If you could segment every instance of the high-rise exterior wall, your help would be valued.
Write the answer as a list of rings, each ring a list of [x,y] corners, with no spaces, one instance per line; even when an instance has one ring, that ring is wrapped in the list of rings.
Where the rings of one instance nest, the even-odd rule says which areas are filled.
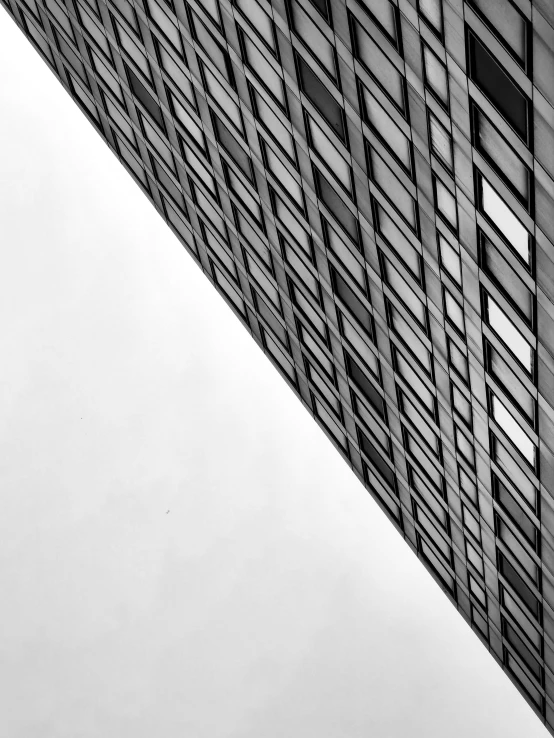
[[[547,0],[169,0],[1,0],[5,7],[310,412],[450,599],[552,732],[554,727],[554,2]]]

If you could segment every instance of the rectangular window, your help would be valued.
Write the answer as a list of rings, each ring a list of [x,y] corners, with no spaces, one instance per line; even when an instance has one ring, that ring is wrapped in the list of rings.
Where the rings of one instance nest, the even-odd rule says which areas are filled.
[[[218,0],[199,0],[199,4],[205,12],[209,18],[216,26],[221,27],[221,21],[220,16],[219,5]]]
[[[383,142],[392,154],[411,177],[413,176],[412,165],[412,157],[411,142],[385,110],[379,103],[375,97],[369,92],[365,86],[361,85],[363,97],[365,118],[371,128]]]
[[[363,330],[363,337],[361,332],[341,311],[337,309],[339,321],[339,326],[341,334],[347,344],[352,348],[368,367],[374,367],[376,359],[374,354],[368,344],[368,340],[374,343],[373,325],[371,335]]]
[[[495,515],[495,528],[496,534],[499,539],[508,549],[518,563],[525,571],[533,583],[540,589],[540,568],[526,547],[520,539],[518,534],[497,512]]]
[[[398,211],[411,228],[417,235],[418,229],[418,225],[416,204],[413,198],[381,157],[376,153],[375,149],[368,147],[368,155],[370,166],[371,178],[383,192],[391,203]]]
[[[517,526],[518,530],[522,532],[526,539],[532,545],[533,550],[537,551],[540,538],[539,531],[523,509],[520,502],[493,472],[492,476],[494,497],[501,508]]]
[[[165,4],[164,2],[159,3],[157,0],[145,0],[145,4],[148,15],[155,27],[156,26],[182,58],[184,55],[180,33],[176,25],[164,8]]]
[[[192,142],[201,150],[204,155],[207,155],[206,143],[203,131],[200,126],[181,102],[167,87],[166,89],[168,99],[173,116],[178,125],[176,126],[179,134],[183,132],[187,138],[188,143]]]
[[[435,115],[428,108],[429,122],[429,136],[432,151],[451,172],[453,169],[453,162],[452,139],[451,133],[446,129]]]
[[[306,264],[295,248],[283,237],[281,240],[281,244],[285,261],[291,267],[299,281],[301,281],[312,295],[317,303],[321,305],[321,299],[319,283],[317,278]]]
[[[512,413],[500,399],[491,392],[490,407],[491,405],[491,414],[494,420],[510,441],[514,445],[529,464],[534,469],[536,462],[536,448],[533,442],[515,418]]]
[[[435,176],[433,176],[433,186],[435,201],[435,208],[450,228],[456,233],[458,228],[456,196]]]
[[[492,457],[519,493],[521,500],[525,502],[536,515],[537,508],[538,493],[536,488],[514,459],[511,451],[509,451],[497,437],[492,435]]]
[[[121,113],[119,109],[111,100],[108,96],[104,94],[103,97],[105,108],[111,120],[125,137],[127,142],[131,145],[134,150],[138,152],[138,145],[135,132],[129,120]]]
[[[362,5],[395,47],[400,48],[399,40],[400,36],[398,26],[397,9],[387,0],[361,0]]]
[[[212,113],[212,119],[217,139],[219,143],[228,154],[247,179],[253,183],[254,179],[252,163],[249,155],[236,139],[226,126],[215,113]]]
[[[441,459],[441,442],[428,423],[424,419],[420,411],[404,392],[399,389],[399,396],[401,408],[405,416],[410,420],[414,427],[416,432],[420,437],[435,457]]]
[[[330,264],[331,279],[333,290],[350,312],[356,319],[367,334],[372,335],[372,319],[369,311],[336,269]]]
[[[143,116],[139,114],[139,118],[141,122],[145,138],[151,145],[158,156],[176,176],[175,162],[173,156],[165,138],[161,136],[156,128]]]
[[[205,89],[217,104],[223,113],[239,132],[243,137],[244,133],[244,128],[241,111],[237,103],[212,72],[205,66],[205,65],[200,64],[203,76]]]
[[[474,145],[489,163],[502,178],[504,182],[522,203],[529,209],[530,204],[531,178],[531,172],[488,118],[473,104],[472,114]]]
[[[249,273],[263,292],[263,293],[272,303],[279,313],[281,313],[281,301],[278,289],[269,278],[265,271],[257,264],[256,260],[245,252],[245,263]]]
[[[487,22],[489,28],[502,42],[515,59],[525,68],[527,59],[527,44],[528,24],[524,17],[509,0],[471,0],[472,5],[476,6]]]
[[[191,11],[192,28],[195,39],[208,58],[230,86],[235,90],[235,83],[232,69],[232,65],[227,52],[220,44],[213,35],[195,13]]]
[[[315,166],[313,166],[314,179],[318,196],[323,203],[354,243],[359,244],[358,222],[356,217],[343,201],[334,188]]]
[[[359,441],[360,447],[365,455],[371,462],[373,466],[390,487],[394,487],[395,481],[395,476],[394,472],[382,456],[375,446],[363,432],[358,428]]]
[[[289,207],[278,195],[274,190],[270,190],[274,214],[284,226],[287,237],[293,238],[310,260],[313,261],[311,238],[306,230],[306,226],[303,226],[292,212]]]
[[[449,106],[448,85],[448,78],[447,69],[445,65],[428,46],[423,44],[423,62],[425,83],[436,99],[448,110]]]
[[[299,55],[296,55],[298,75],[302,91],[308,98],[326,121],[330,127],[342,141],[346,141],[346,132],[343,109],[309,66]]]
[[[289,158],[296,165],[297,160],[294,141],[289,129],[283,122],[281,118],[275,111],[273,106],[267,102],[261,94],[250,84],[249,89],[254,113],[265,129],[277,143]]]
[[[383,256],[382,263],[383,279],[396,294],[403,304],[406,305],[413,316],[421,326],[426,333],[427,331],[427,311],[425,306],[396,267],[392,264],[390,260]]]
[[[460,287],[462,283],[461,266],[461,262],[459,252],[459,247],[453,245],[448,241],[444,237],[442,234],[438,233],[439,252],[442,266],[445,270]]]
[[[345,364],[348,375],[356,387],[373,408],[377,411],[380,416],[384,418],[385,412],[383,398],[367,375],[366,369],[365,371],[345,350]],[[377,358],[373,354],[373,362],[368,368],[370,373],[378,383],[379,381],[379,363]]]
[[[458,330],[461,335],[465,335],[465,321],[463,308],[448,290],[444,289],[444,297],[445,315],[452,325]]]
[[[126,23],[138,37],[142,40],[140,29],[137,18],[135,9],[129,0],[112,0],[112,3]]]
[[[355,54],[378,84],[403,115],[406,110],[406,97],[404,77],[371,37],[355,19],[351,17],[353,31],[352,35],[355,40]]]
[[[403,264],[417,281],[421,286],[422,280],[422,262],[420,254],[400,228],[398,224],[381,205],[377,200],[373,200],[376,229]]]
[[[531,327],[533,323],[534,296],[523,280],[518,275],[513,267],[498,248],[484,234],[480,233],[480,244],[481,266],[484,271],[503,292],[508,300],[512,302],[527,323]]]
[[[266,169],[271,172],[283,191],[300,210],[303,214],[305,209],[304,204],[304,198],[302,188],[299,182],[300,177],[296,178],[289,169],[283,162],[280,155],[275,152],[273,148],[269,145],[260,136],[260,145]]]
[[[338,149],[323,129],[306,112],[305,117],[309,143],[312,149],[318,154],[322,161],[347,192],[352,195],[352,178],[351,167],[339,152]]]
[[[387,312],[391,328],[400,338],[411,354],[415,356],[430,378],[433,376],[432,361],[431,354],[421,340],[401,314],[400,311],[395,308],[390,301],[387,301]]]
[[[337,80],[337,71],[335,61],[335,52],[333,46],[311,18],[296,0],[291,0],[290,5],[292,24],[292,28],[300,40],[313,55],[325,71],[333,80]]]
[[[243,16],[255,30],[267,46],[274,52],[276,51],[276,44],[273,26],[273,21],[260,4],[255,0],[235,0],[235,4]]]
[[[48,9],[49,13],[53,16],[72,42],[76,44],[76,39],[75,34],[66,10],[60,6],[56,0],[44,0],[45,7]]]
[[[265,265],[270,273],[273,274],[273,265],[270,251],[266,243],[264,238],[260,233],[237,208],[234,208],[234,213],[236,225],[239,233],[246,241],[251,248]]]
[[[404,380],[408,387],[434,421],[436,416],[435,397],[420,378],[412,365],[397,348],[393,347],[393,353],[395,368],[398,373]]]
[[[130,87],[132,93],[143,106],[148,113],[161,129],[165,131],[165,127],[161,109],[156,101],[132,69],[125,65]]]
[[[500,573],[504,576],[507,581],[519,597],[536,618],[539,619],[540,609],[540,605],[535,595],[529,586],[525,582],[521,576],[506,557],[506,556],[499,551],[498,553]]]
[[[487,322],[493,330],[510,350],[510,351],[531,376],[533,370],[534,350],[503,310],[486,292],[484,298],[485,314]]]
[[[142,74],[144,78],[150,86],[153,86],[152,72],[147,58],[142,49],[115,19],[113,19],[114,28],[116,29],[116,37],[121,48],[125,51],[136,67]]]
[[[342,407],[339,399],[338,399],[325,380],[315,367],[312,366],[306,357],[304,356],[306,372],[308,378],[319,394],[326,403],[329,408],[334,414],[341,423],[342,421]]]
[[[529,141],[529,119],[528,100],[500,65],[474,35],[469,31],[468,36],[469,60],[469,72],[472,79],[481,89],[525,143]]]
[[[289,352],[290,348],[288,336],[286,329],[275,315],[273,311],[262,297],[253,288],[251,288],[254,298],[255,306],[259,314],[265,321],[275,336],[280,342],[287,352]]]
[[[527,266],[531,266],[530,234],[524,226],[481,173],[477,171],[478,195],[478,204],[481,211],[490,220],[497,230],[510,245]]]
[[[254,75],[261,81],[268,91],[281,107],[286,110],[286,100],[283,80],[256,45],[247,34],[240,32],[239,36],[242,42],[243,56],[246,63]]]
[[[442,37],[443,26],[442,7],[442,0],[419,0],[419,13],[432,30],[440,37]]]
[[[259,203],[250,190],[242,181],[240,177],[227,165],[223,165],[223,168],[229,190],[235,195],[242,206],[246,209],[249,214],[260,226],[263,222],[262,210]]]
[[[365,270],[362,264],[354,254],[352,245],[345,239],[340,236],[336,229],[333,228],[323,216],[321,216],[324,234],[325,242],[328,252],[333,255],[346,272],[356,283],[361,292],[367,297],[368,293],[366,282]]]
[[[536,421],[536,403],[534,397],[526,388],[520,379],[499,352],[495,349],[491,343],[485,339],[485,347],[486,369],[500,386],[501,386],[528,421],[534,428]]]

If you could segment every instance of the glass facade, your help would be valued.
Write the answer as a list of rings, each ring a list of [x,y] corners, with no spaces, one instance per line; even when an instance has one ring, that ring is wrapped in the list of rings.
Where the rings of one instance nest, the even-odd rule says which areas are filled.
[[[108,0],[1,0],[4,6],[297,395],[441,587],[550,730],[554,728],[554,5],[548,0]]]

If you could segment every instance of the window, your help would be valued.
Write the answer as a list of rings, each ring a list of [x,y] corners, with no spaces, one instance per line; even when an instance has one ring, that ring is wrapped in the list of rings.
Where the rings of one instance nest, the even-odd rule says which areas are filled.
[[[115,75],[111,70],[104,62],[99,55],[94,52],[92,48],[88,47],[89,54],[92,61],[93,68],[97,75],[114,96],[122,107],[126,109],[124,98],[121,86]]]
[[[526,544],[520,539],[519,534],[514,528],[497,513],[495,513],[495,529],[497,537],[505,546],[535,585],[540,589],[540,567],[528,549]]]
[[[81,60],[61,35],[60,33],[55,30],[54,26],[51,26],[52,34],[62,55],[67,63],[79,77],[86,87],[89,87],[88,79],[84,65]]]
[[[395,47],[400,48],[400,36],[398,26],[398,20],[395,7],[387,0],[362,0],[361,3]]]
[[[105,108],[111,120],[117,127],[126,140],[132,147],[136,151],[138,152],[138,145],[134,129],[128,119],[121,113],[119,109],[111,100],[108,96],[104,94],[103,99]]]
[[[73,43],[76,44],[76,39],[74,31],[67,13],[64,7],[60,6],[56,0],[44,0],[45,7],[47,8],[51,16],[55,18],[59,25],[65,32]]]
[[[458,465],[458,472],[460,489],[463,491],[469,501],[478,509],[478,495],[476,482],[469,476],[462,466]]]
[[[249,89],[254,113],[263,126],[265,130],[276,142],[294,164],[296,167],[296,153],[294,141],[289,129],[284,123],[281,118],[275,111],[273,106],[267,102],[263,96],[250,84]]]
[[[328,4],[328,0],[310,0],[313,5],[329,24],[331,23],[331,13],[330,8]]]
[[[419,13],[432,30],[440,37],[442,36],[443,23],[442,10],[442,0],[419,0]]]
[[[227,52],[220,44],[213,35],[195,13],[191,10],[191,25],[193,32],[195,38],[205,55],[232,88],[235,89],[235,84],[232,66]]]
[[[187,100],[195,110],[197,109],[195,95],[193,90],[193,86],[183,68],[186,64],[183,57],[178,63],[159,41],[155,46],[159,63],[162,70],[173,83],[179,91]]]
[[[346,272],[356,283],[361,292],[368,297],[368,292],[364,267],[360,260],[354,256],[352,246],[348,244],[330,224],[321,216],[322,223],[325,241],[328,252],[333,255]]]
[[[216,77],[205,65],[200,64],[204,81],[204,87],[209,94],[215,101],[223,113],[231,123],[238,130],[241,135],[244,135],[244,127],[240,110],[238,104]]]
[[[124,29],[115,19],[112,19],[120,47],[125,51],[136,67],[142,74],[149,85],[153,86],[152,72],[148,60],[141,47]]]
[[[269,327],[273,334],[280,342],[287,352],[290,352],[290,346],[288,336],[286,329],[279,320],[263,298],[251,287],[252,292],[256,309],[265,322]]]
[[[451,172],[453,168],[452,137],[450,131],[448,131],[434,114],[428,108],[429,122],[429,135],[432,151]]]
[[[533,363],[534,353],[532,348],[504,311],[492,298],[488,293],[484,293],[484,300],[485,314],[487,322],[529,374],[533,373]]]
[[[399,389],[398,391],[399,399],[399,404],[404,415],[410,420],[414,427],[416,433],[425,444],[425,445],[439,461],[441,457],[441,442],[431,427],[426,421],[418,408],[407,395]]]
[[[244,149],[225,125],[214,112],[212,118],[215,132],[219,143],[228,154],[249,181],[254,182],[253,168],[249,154]]]
[[[392,329],[401,339],[410,352],[415,356],[430,378],[433,376],[432,359],[431,354],[424,344],[399,311],[394,307],[390,301],[387,301],[387,315]]]
[[[459,247],[451,244],[442,234],[438,233],[439,252],[442,266],[455,282],[461,287],[462,282],[461,267],[461,263],[459,251]]]
[[[357,244],[359,243],[358,224],[357,219],[353,212],[349,209],[333,187],[314,165],[313,170],[317,193],[319,198],[348,236]]]
[[[190,170],[204,186],[209,192],[213,199],[217,202],[218,198],[217,190],[214,178],[204,162],[197,155],[190,147],[183,146],[182,149],[183,156]]]
[[[231,252],[228,244],[222,245],[221,241],[212,232],[207,229],[203,228],[204,241],[206,242],[208,254],[223,268],[226,274],[236,285],[240,286],[237,269]]]
[[[480,237],[480,246],[481,266],[484,271],[503,292],[508,300],[514,303],[519,312],[530,327],[533,323],[534,295],[527,286],[501,250],[481,232]]]
[[[529,209],[531,204],[530,200],[531,184],[531,172],[487,117],[473,104],[472,115],[474,145],[501,177],[505,183],[521,202]]]
[[[221,24],[219,7],[218,0],[199,0],[199,4],[203,9],[206,13],[212,22],[219,27]]]
[[[126,66],[126,69],[130,88],[132,93],[162,130],[165,130],[163,117],[161,109],[156,101],[132,69]]]
[[[465,324],[463,308],[448,290],[444,289],[444,298],[445,314],[447,318],[451,323],[458,330],[461,335],[465,335]]]
[[[458,227],[456,197],[451,192],[438,178],[434,176],[433,180],[435,200],[435,208],[454,232],[457,232]]]
[[[504,637],[524,662],[537,680],[542,684],[542,674],[543,670],[539,662],[532,653],[527,644],[514,627],[504,618],[502,618],[502,629]]]
[[[534,468],[536,461],[536,449],[534,444],[514,417],[512,413],[500,399],[492,392],[490,394],[490,408],[491,414],[494,420],[530,465]]]
[[[328,344],[327,325],[316,308],[312,297],[307,297],[297,283],[289,278],[289,291],[292,301],[305,317],[312,329],[319,336],[319,341],[326,345]]]
[[[373,331],[372,318],[370,313],[363,303],[335,268],[330,265],[331,279],[333,290],[354,317],[367,333],[372,337]]]
[[[445,64],[434,54],[429,47],[423,44],[423,59],[425,83],[431,92],[447,110],[449,106],[448,89],[448,76]]]
[[[493,473],[492,477],[493,485],[493,491],[495,499],[501,508],[517,526],[532,546],[534,550],[538,549],[539,540],[540,536],[539,532],[524,510],[517,498],[499,478]]]
[[[521,412],[527,419],[531,426],[535,428],[536,420],[536,403],[533,396],[500,353],[494,348],[490,342],[485,339],[485,351],[486,369],[507,394]]]
[[[142,128],[146,139],[151,145],[158,156],[172,172],[176,175],[175,162],[173,156],[165,138],[161,137],[157,129],[146,119],[146,117],[139,114],[139,118],[142,124]]]
[[[426,411],[434,420],[436,416],[435,397],[418,375],[411,362],[405,358],[403,354],[393,346],[393,353],[395,368],[397,372],[404,380],[409,389],[413,392],[418,401],[422,404]]]
[[[309,143],[311,147],[319,156],[324,164],[339,182],[344,189],[351,195],[352,193],[352,177],[351,168],[347,162],[339,152],[337,147],[320,125],[318,125],[306,112],[305,117]]]
[[[410,194],[391,170],[382,158],[376,153],[375,149],[368,147],[368,155],[370,166],[371,178],[384,193],[392,204],[416,234],[418,231],[418,225],[416,203]]]
[[[113,60],[111,48],[106,36],[99,27],[97,21],[94,20],[88,9],[79,3],[76,4],[77,13],[83,27],[85,28],[96,47],[105,57],[112,66],[113,64]]]
[[[291,0],[290,5],[292,24],[294,30],[300,40],[313,55],[326,72],[333,80],[337,81],[337,73],[334,47],[316,24],[296,0]]]
[[[469,72],[472,79],[482,90],[524,142],[528,144],[529,132],[529,121],[528,100],[504,70],[473,34],[469,31],[468,36],[469,62]]]
[[[126,23],[141,40],[141,34],[135,10],[132,5],[128,0],[113,0],[112,3]]]
[[[266,271],[259,266],[254,258],[250,256],[245,252],[245,263],[250,274],[261,289],[263,293],[271,302],[280,314],[281,312],[281,301],[278,289],[270,279],[267,274]]]
[[[296,55],[299,79],[302,91],[308,98],[323,117],[333,131],[338,135],[341,140],[346,141],[346,132],[343,109],[326,87],[318,78],[304,60],[298,55]]]
[[[163,193],[170,197],[175,204],[180,210],[185,211],[186,207],[180,190],[173,180],[158,161],[151,154],[151,164],[154,175]]]
[[[311,238],[306,229],[308,227],[301,224],[295,214],[291,211],[289,206],[282,200],[274,190],[270,189],[273,210],[275,215],[283,225],[288,236],[287,237],[293,238],[296,243],[301,247],[303,251],[312,262],[313,259]]]
[[[280,156],[260,136],[260,146],[264,160],[265,168],[271,172],[283,191],[302,212],[304,212],[304,198],[302,188],[299,182],[300,177],[296,178],[282,161]]]
[[[213,201],[206,196],[200,187],[198,187],[191,179],[191,189],[197,205],[199,209],[203,212],[206,223],[220,234],[225,241],[228,237],[225,221],[213,204]]]
[[[383,256],[382,261],[382,265],[383,279],[397,295],[400,300],[407,306],[411,313],[421,326],[426,333],[427,329],[427,312],[425,306],[396,267],[392,263],[389,259]]]
[[[385,417],[385,405],[381,395],[367,376],[367,372],[345,351],[345,364],[347,373],[356,387],[370,404],[378,413],[381,417]],[[378,381],[380,372],[378,359],[373,354],[373,363],[368,368],[371,375]]]
[[[374,467],[391,488],[395,486],[395,476],[394,472],[384,459],[375,446],[359,428],[358,430],[359,442],[361,450],[370,461]]]
[[[181,126],[177,125],[177,130],[179,134],[183,132],[187,138],[187,142],[192,142],[206,155],[206,143],[203,131],[200,126],[181,102],[167,87],[166,89],[169,103],[174,119]]]
[[[530,507],[533,513],[537,514],[538,492],[534,485],[526,474],[522,470],[519,463],[516,463],[511,452],[504,446],[500,439],[492,434],[491,443],[491,447],[492,457],[513,485],[517,490],[520,500]]]
[[[358,397],[356,393],[351,392],[352,405],[356,418],[369,433],[371,439],[379,444],[379,447],[390,459],[392,455],[392,448],[389,436],[375,416],[362,400]]]
[[[276,51],[276,44],[273,26],[273,21],[259,3],[255,0],[235,0],[235,4],[245,18],[271,50],[274,52]]]
[[[268,91],[281,107],[286,110],[287,105],[283,80],[249,36],[243,32],[239,32],[239,37],[242,43],[243,56],[246,63],[254,75],[261,81]]]
[[[157,0],[145,0],[146,9],[150,18],[154,24],[161,32],[181,57],[184,56],[181,37],[180,33],[176,25],[163,7],[166,4],[162,1],[160,4]]]
[[[237,228],[239,233],[246,241],[251,248],[265,265],[270,273],[273,274],[273,265],[270,251],[259,231],[253,227],[245,216],[236,208],[234,208],[234,215]]]
[[[521,576],[509,561],[504,554],[498,551],[499,565],[500,574],[501,573],[512,588],[527,607],[537,619],[539,618],[540,608],[539,602],[529,586],[525,582]]]
[[[325,402],[329,408],[334,414],[341,423],[342,421],[342,407],[340,401],[317,369],[311,365],[308,359],[304,357],[306,372],[306,374],[312,385]]]
[[[383,237],[387,244],[406,267],[416,280],[421,284],[423,279],[421,256],[418,250],[414,246],[411,241],[402,231],[399,226],[383,207],[375,200],[373,201],[374,211],[374,219],[378,233]]]
[[[481,173],[477,172],[478,200],[479,208],[487,217],[524,262],[527,266],[531,266],[530,234],[524,226]]]
[[[471,402],[454,383],[451,382],[451,389],[452,405],[457,416],[466,424],[468,428],[472,429],[472,413]]]
[[[292,269],[297,277],[313,296],[315,301],[319,304],[322,302],[320,293],[319,280],[305,263],[294,247],[283,238],[280,239],[285,261]]]
[[[251,192],[237,175],[231,168],[224,164],[223,168],[229,190],[235,195],[242,206],[247,210],[250,215],[258,224],[262,225],[262,212],[258,200]]]
[[[527,22],[524,17],[509,0],[471,0],[472,4],[477,7],[481,14],[485,19],[491,31],[497,35],[515,59],[525,68],[527,59],[527,39],[528,29]]]
[[[375,342],[373,324],[371,324],[371,334],[359,327],[354,326],[354,321],[349,320],[344,313],[337,309],[337,313],[339,321],[339,327],[341,334],[345,341],[356,353],[367,366],[372,368],[373,372],[376,360],[373,351],[369,348],[368,341]]]
[[[358,59],[363,63],[367,70],[403,115],[406,110],[406,103],[405,80],[400,72],[357,21],[352,17],[353,37],[355,41],[355,53]]]
[[[413,176],[412,167],[412,157],[411,142],[372,94],[362,84],[361,86],[364,104],[365,117],[369,125],[384,143],[391,153],[395,157],[410,176]]]

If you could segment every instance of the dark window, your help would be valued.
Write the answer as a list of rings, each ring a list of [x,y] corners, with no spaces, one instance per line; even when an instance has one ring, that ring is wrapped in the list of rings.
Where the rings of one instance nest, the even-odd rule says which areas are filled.
[[[395,476],[393,471],[383,458],[380,453],[373,444],[362,431],[358,429],[360,447],[363,452],[383,478],[392,487],[394,488]]]
[[[536,597],[530,588],[525,582],[521,576],[502,553],[498,551],[499,563],[499,568],[500,572],[538,620],[540,612],[539,603]]]
[[[358,322],[370,336],[373,334],[371,314],[347,283],[334,267],[330,266],[332,284],[334,293],[338,296]]]
[[[331,127],[343,141],[346,141],[346,133],[343,109],[320,80],[301,57],[297,55],[299,78],[302,90],[325,119]]]
[[[527,99],[498,63],[473,34],[469,33],[468,38],[469,42],[470,70],[470,76],[489,98],[523,140],[527,143],[529,138],[529,116]]]
[[[362,394],[381,417],[385,417],[385,404],[381,395],[376,389],[371,381],[367,377],[365,372],[353,358],[349,354],[345,352],[345,362],[348,375]]]
[[[542,667],[518,632],[509,622],[506,618],[502,617],[502,629],[504,637],[522,659],[536,678],[542,683]]]
[[[516,499],[509,490],[493,472],[492,476],[494,496],[500,506],[517,525],[518,527],[532,545],[535,550],[538,548],[539,536],[539,532]]]
[[[214,126],[215,131],[219,142],[227,152],[246,177],[252,182],[254,181],[252,166],[250,157],[240,145],[230,131],[222,122],[215,113],[212,113]]]
[[[145,108],[155,122],[164,130],[165,130],[163,118],[161,110],[159,106],[147,89],[135,73],[127,65],[126,68],[127,74],[129,81],[129,85],[133,94]]]
[[[338,223],[355,244],[359,243],[358,225],[356,216],[352,212],[346,205],[333,187],[314,165],[313,170],[318,196],[334,217]]]

